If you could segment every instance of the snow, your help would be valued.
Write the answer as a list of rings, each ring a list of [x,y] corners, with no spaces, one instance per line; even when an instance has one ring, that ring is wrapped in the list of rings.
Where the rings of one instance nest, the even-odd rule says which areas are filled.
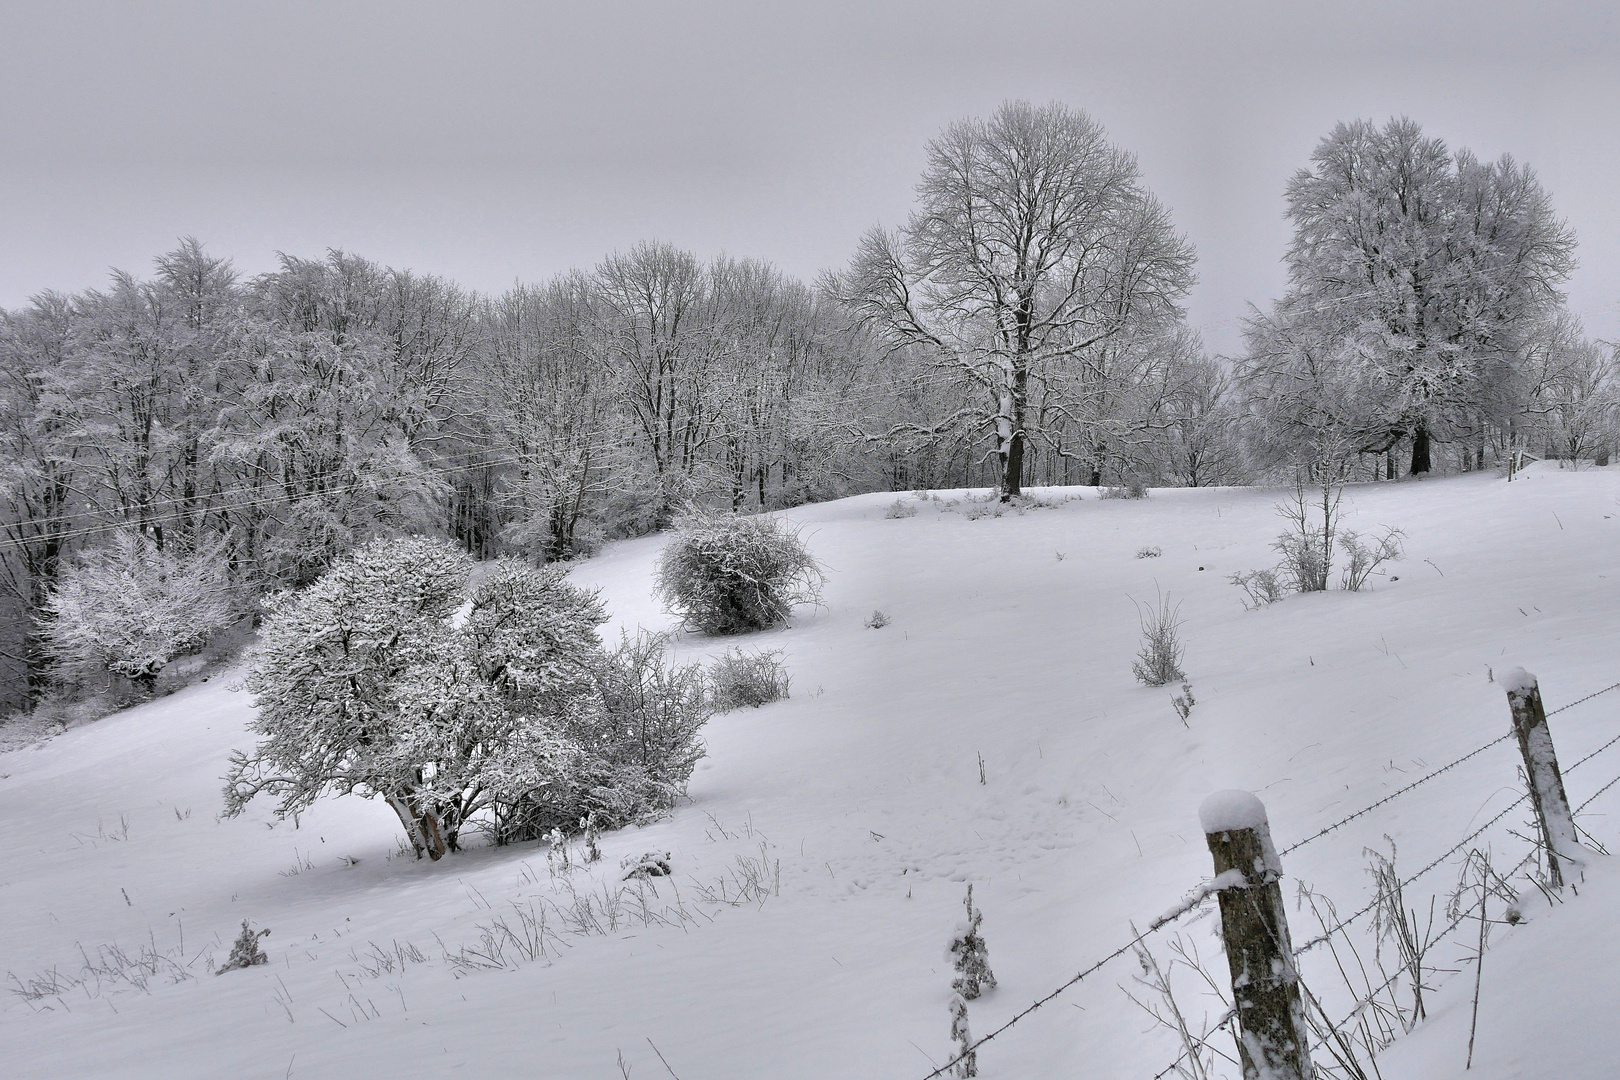
[[[1253,793],[1232,789],[1216,792],[1206,797],[1199,807],[1199,817],[1201,826],[1206,835],[1231,831],[1267,828],[1268,821],[1264,804]]]
[[[1349,489],[1348,527],[1405,529],[1409,559],[1365,592],[1302,595],[1247,613],[1225,575],[1271,564],[1277,490],[1156,491],[1145,501],[1095,499],[969,521],[958,491],[890,520],[891,492],[790,511],[829,573],[822,608],[802,610],[791,628],[740,640],[679,639],[680,659],[704,659],[734,645],[785,650],[792,698],[714,718],[687,805],[664,822],[601,837],[602,861],[562,870],[542,843],[471,849],[432,864],[398,856],[399,822],[380,802],[331,798],[284,826],[256,803],[241,818],[217,820],[228,751],[246,745],[251,703],[236,673],[0,757],[0,972],[27,981],[80,970],[106,946],[171,954],[198,975],[175,983],[161,963],[145,991],[107,981],[35,1000],[0,993],[0,1071],[10,1080],[45,1078],[451,1076],[620,1077],[620,1055],[633,1078],[919,1078],[950,1057],[950,966],[941,960],[971,881],[1000,988],[969,1006],[972,1031],[982,1036],[1128,940],[1212,873],[1196,812],[1205,792],[1237,787],[1263,800],[1280,843],[1306,836],[1510,729],[1496,667],[1533,666],[1550,710],[1619,680],[1620,471],[1536,466],[1509,483],[1489,473]],[[1524,885],[1526,923],[1492,930],[1472,1077],[1609,1078],[1620,1055],[1616,871],[1592,855],[1583,884],[1554,909]],[[1320,930],[1292,895],[1307,882],[1348,914],[1370,898],[1362,848],[1397,841],[1399,869],[1411,874],[1520,795],[1511,740],[1288,856],[1284,886],[1296,941]],[[1121,989],[1138,969],[1128,952],[978,1050],[982,1077],[1155,1075],[1181,1051],[1174,1033],[1148,1027]],[[1445,945],[1427,1020],[1379,1058],[1385,1080],[1463,1077],[1473,976],[1465,931]],[[1129,676],[1138,627],[1131,599],[1156,585],[1183,603],[1186,666],[1198,700],[1184,728],[1164,689],[1144,689]],[[573,570],[623,626],[670,626],[649,588],[661,537],[618,543]],[[1620,711],[1619,690],[1551,717],[1551,738],[1567,764],[1609,739]],[[1177,933],[1224,979],[1210,905],[1191,904],[1147,942],[1164,963]],[[203,970],[224,960],[244,918],[263,929],[270,963],[215,976]],[[1322,948],[1300,958],[1306,981],[1341,1015],[1354,1006]],[[1620,747],[1564,775],[1576,806],[1620,772]],[[1579,818],[1611,850],[1619,839],[1620,785]],[[1452,860],[1406,890],[1419,911],[1457,883]],[[1487,835],[1500,869],[1520,858],[1518,813]],[[622,861],[667,851],[672,874],[624,882]],[[1182,1007],[1217,1021],[1225,1008],[1188,984]],[[881,634],[864,626],[874,608],[893,619]]]
[[[1498,681],[1505,693],[1512,694],[1520,694],[1536,687],[1537,683],[1536,677],[1522,667],[1515,667],[1499,676]]]

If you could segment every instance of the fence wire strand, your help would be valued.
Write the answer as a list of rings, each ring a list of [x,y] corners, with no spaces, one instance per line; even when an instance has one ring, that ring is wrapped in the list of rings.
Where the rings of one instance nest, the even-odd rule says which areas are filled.
[[[1214,893],[1201,890],[1202,894],[1195,903],[1184,902],[1168,913],[1159,917],[1123,945],[1079,972],[1047,994],[1027,1006],[988,1034],[974,1041],[958,1055],[926,1075],[922,1080],[932,1080],[945,1074],[963,1060],[976,1053],[978,1049],[1009,1029],[1021,1020],[1116,959],[1133,950],[1151,935],[1165,926],[1177,921],[1198,908],[1204,898]]]
[[[924,1076],[923,1080],[945,1076],[966,1058],[1072,987],[1134,949],[1154,933],[1197,909],[1212,892],[1205,892],[1162,915],[1120,947],[1085,968],[972,1043],[959,1054]],[[1515,736],[1510,731],[1280,851],[1279,857],[1294,852]],[[1530,799],[1526,791],[1459,842],[1399,883],[1403,890],[1447,861]],[[1403,967],[1358,1002],[1349,1015],[1327,1029],[1310,1049],[1312,1054],[1355,1019],[1379,996],[1406,972]],[[1379,904],[1375,899],[1291,952],[1295,960],[1373,911]],[[1546,713],[1550,717],[1620,687],[1618,682]],[[1571,772],[1620,741],[1617,735],[1573,764],[1563,772]],[[1164,1080],[1194,1049],[1186,1048],[1152,1080]],[[1576,814],[1620,782],[1618,775],[1576,808]],[[1440,933],[1437,942],[1451,934],[1472,913],[1461,913]],[[1530,851],[1506,876],[1510,879],[1534,859],[1539,849]],[[1237,1014],[1231,1011],[1209,1034],[1229,1026]],[[1208,1041],[1208,1034],[1199,1040],[1200,1047]]]
[[[1313,834],[1279,851],[1279,856],[1285,856],[1333,832],[1347,824],[1396,799],[1435,778],[1457,767],[1481,753],[1514,737],[1515,733],[1511,730],[1504,734],[1370,804],[1336,821]],[[1617,682],[1545,713],[1550,717],[1591,700],[1603,694],[1620,688],[1620,682]],[[1620,735],[1615,737],[1564,771],[1570,771],[1620,741]]]
[[[1521,795],[1483,825],[1476,829],[1461,841],[1400,883],[1403,889],[1428,873],[1462,850],[1486,831],[1498,823],[1516,808],[1529,800],[1529,793]],[[1380,900],[1376,898],[1337,924],[1293,951],[1293,956],[1297,958],[1306,952],[1330,939],[1332,935],[1347,927],[1376,908]]]
[[[1432,772],[1365,807],[1325,827],[1314,834],[1291,845],[1279,852],[1279,857],[1287,855],[1388,803],[1467,761],[1489,749],[1514,737],[1514,733],[1509,731]]]

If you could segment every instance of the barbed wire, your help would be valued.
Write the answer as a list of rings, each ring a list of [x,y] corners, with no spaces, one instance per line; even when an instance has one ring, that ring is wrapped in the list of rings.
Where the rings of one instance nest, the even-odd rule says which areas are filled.
[[[1285,848],[1278,853],[1280,858],[1291,853],[1386,804],[1493,747],[1514,737],[1514,733],[1510,731],[1496,738],[1367,806],[1327,826],[1315,833]]]
[[[978,1049],[1009,1029],[1021,1020],[1116,959],[1133,950],[1152,934],[1197,909],[1201,901],[1214,893],[1206,886],[1202,886],[1187,899],[1156,919],[1126,943],[1079,972],[1045,995],[1030,1004],[988,1034],[974,1041],[956,1056],[926,1075],[922,1080],[932,1080],[945,1074],[963,1060],[976,1053]]]
[[[1279,856],[1285,856],[1321,838],[1462,764],[1489,749],[1513,738],[1515,733],[1511,730],[1504,734],[1368,805],[1344,817],[1279,851]],[[1620,689],[1620,682],[1617,682],[1545,713],[1549,717],[1584,703],[1612,690]],[[1620,743],[1620,735],[1615,737],[1564,771],[1570,771],[1616,743]]]
[[[1610,691],[1620,688],[1620,682],[1617,682],[1564,705],[1545,714],[1549,717],[1581,704]]]
[[[1572,814],[1578,814],[1599,797],[1610,789],[1620,783],[1620,776],[1618,776],[1604,785],[1595,793],[1582,803],[1576,807]]]
[[[1436,868],[1504,818],[1513,810],[1528,800],[1529,792],[1521,795],[1483,825],[1409,877],[1401,881],[1400,885],[1403,889]],[[1292,955],[1297,958],[1313,948],[1328,941],[1334,934],[1344,929],[1376,908],[1381,900],[1376,895],[1373,900],[1331,928],[1294,950]]]
[[[1361,998],[1345,1018],[1330,1026],[1310,1048],[1308,1052],[1313,1055],[1327,1043],[1328,1039],[1341,1032],[1344,1027],[1356,1019],[1381,994],[1395,983],[1407,970],[1404,964],[1380,985]],[[1460,911],[1432,942],[1436,944],[1443,940],[1474,913],[1470,909]],[[1510,879],[1534,859],[1540,849],[1534,849],[1504,875],[1502,879]]]

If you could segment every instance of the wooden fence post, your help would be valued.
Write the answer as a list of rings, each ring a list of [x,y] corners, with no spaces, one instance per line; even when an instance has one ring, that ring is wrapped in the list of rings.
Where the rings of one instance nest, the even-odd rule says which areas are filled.
[[[1212,794],[1200,805],[1200,819],[1213,860],[1224,942],[1231,976],[1238,1029],[1237,1043],[1244,1080],[1310,1080],[1314,1075],[1310,1059],[1302,1001],[1280,886],[1281,866],[1270,836],[1266,811],[1260,800],[1248,792],[1228,790]]]
[[[1583,865],[1572,815],[1563,784],[1536,677],[1521,668],[1516,668],[1502,675],[1500,682],[1506,692],[1515,732],[1524,763],[1530,796],[1547,854],[1549,884],[1555,889],[1565,883],[1565,863],[1577,868]]]

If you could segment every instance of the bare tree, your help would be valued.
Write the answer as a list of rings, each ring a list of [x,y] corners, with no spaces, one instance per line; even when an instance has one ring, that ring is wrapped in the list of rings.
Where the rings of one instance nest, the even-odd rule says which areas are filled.
[[[1173,322],[1192,279],[1193,251],[1174,231],[1165,208],[1142,186],[1134,157],[1108,144],[1101,127],[1085,113],[1057,103],[1037,107],[1017,100],[1004,104],[991,118],[956,121],[927,146],[928,163],[918,187],[919,207],[898,234],[875,230],[865,236],[841,289],[860,319],[876,328],[892,347],[914,349],[949,377],[979,388],[980,402],[946,418],[947,423],[990,433],[1003,500],[1021,493],[1029,437],[1037,430],[1031,398],[1061,370]],[[1060,399],[1045,402],[1055,417],[1078,411],[1083,403]]]

